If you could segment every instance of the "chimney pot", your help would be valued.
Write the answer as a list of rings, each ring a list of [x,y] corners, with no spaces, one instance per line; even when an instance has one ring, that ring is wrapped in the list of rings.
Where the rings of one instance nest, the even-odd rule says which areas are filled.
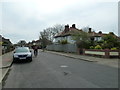
[[[102,31],[99,31],[99,34],[102,34]]]
[[[64,29],[65,33],[69,31],[69,25],[65,25],[65,31]]]
[[[73,23],[72,28],[76,28],[75,23],[74,25]]]
[[[89,33],[93,32],[92,31],[92,28],[89,28]]]
[[[113,32],[109,32],[109,34],[114,35],[114,33]]]

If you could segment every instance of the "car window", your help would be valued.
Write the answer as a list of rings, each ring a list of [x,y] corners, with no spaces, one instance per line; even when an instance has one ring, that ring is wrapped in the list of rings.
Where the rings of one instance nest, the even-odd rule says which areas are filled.
[[[17,48],[15,51],[16,53],[21,52],[29,52],[29,49],[27,48]]]

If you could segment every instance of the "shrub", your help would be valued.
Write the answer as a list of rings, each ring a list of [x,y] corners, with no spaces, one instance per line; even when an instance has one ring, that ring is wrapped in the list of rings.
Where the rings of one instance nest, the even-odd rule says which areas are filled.
[[[113,47],[115,48],[111,48],[111,50],[117,50],[117,48]]]
[[[68,44],[68,41],[66,40],[61,40],[60,43],[63,44]]]
[[[95,49],[101,49],[103,48],[99,45],[97,45],[96,44]]]
[[[90,49],[94,49],[94,46],[90,46]]]
[[[60,39],[59,41],[58,39],[58,43],[61,43]]]
[[[106,48],[110,49],[116,47],[120,47],[119,43],[119,39],[117,38],[116,37],[116,36],[112,34],[113,35],[109,34],[103,37],[104,42],[103,43],[102,48],[106,49]]]
[[[90,43],[87,41],[79,41],[77,42],[76,43],[77,47],[80,48],[89,49]]]

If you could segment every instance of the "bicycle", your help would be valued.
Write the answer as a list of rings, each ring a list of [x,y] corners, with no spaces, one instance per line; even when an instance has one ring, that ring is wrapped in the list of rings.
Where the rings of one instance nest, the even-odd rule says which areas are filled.
[[[36,50],[34,50],[34,56],[37,57],[38,53],[38,51]]]

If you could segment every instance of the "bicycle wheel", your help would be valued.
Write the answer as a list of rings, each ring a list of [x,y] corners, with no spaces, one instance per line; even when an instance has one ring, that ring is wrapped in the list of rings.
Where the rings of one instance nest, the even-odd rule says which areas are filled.
[[[37,51],[35,51],[34,54],[35,58],[37,55]]]

